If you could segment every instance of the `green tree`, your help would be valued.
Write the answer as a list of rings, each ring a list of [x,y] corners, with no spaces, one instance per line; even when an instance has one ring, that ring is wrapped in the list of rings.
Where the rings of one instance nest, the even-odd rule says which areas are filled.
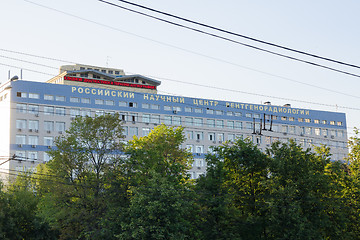
[[[88,117],[77,117],[72,123],[66,134],[57,138],[55,142],[55,148],[48,152],[52,159],[46,165],[38,167],[38,172],[42,174],[43,178],[39,182],[38,192],[42,200],[41,204],[42,210],[40,214],[52,222],[52,226],[61,232],[61,239],[93,239],[100,238],[103,231],[100,222],[106,210],[106,202],[104,196],[107,186],[107,176],[117,165],[121,164],[121,159],[120,154],[123,149],[122,139],[123,139],[121,122],[118,114],[112,115],[108,114],[104,116],[98,116],[94,118]]]

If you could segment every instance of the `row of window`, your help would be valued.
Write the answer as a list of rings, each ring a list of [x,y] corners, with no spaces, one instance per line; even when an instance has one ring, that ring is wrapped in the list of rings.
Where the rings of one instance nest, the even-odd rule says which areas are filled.
[[[16,144],[20,145],[24,145],[27,144],[32,146],[35,147],[38,145],[39,145],[39,136],[35,135],[29,135],[17,134],[16,137]],[[43,139],[43,144],[41,145],[48,146],[53,146],[54,141],[54,137],[50,136],[45,136]]]
[[[218,110],[209,109],[185,107],[185,112],[192,112],[201,114],[205,112],[207,114],[224,115],[224,113],[228,116],[242,117],[242,113],[238,112]],[[313,120],[309,118],[297,118],[298,122],[302,122],[309,123],[313,122],[316,124],[321,124],[325,125],[329,124],[332,125],[343,126],[343,122],[339,121],[331,121],[316,119]],[[283,116],[279,117],[275,115],[265,115],[265,119],[268,120],[272,117],[272,120],[295,121],[295,117],[289,117]],[[17,97],[27,97],[35,99],[39,99],[40,98],[39,94],[35,93],[17,92]],[[70,102],[90,104],[91,102],[90,98],[70,97]],[[65,96],[60,96],[44,94],[44,99],[47,100],[64,101],[66,100]],[[102,105],[115,106],[115,101],[111,100],[95,99],[95,104]],[[138,103],[134,102],[119,101],[119,107],[125,107],[138,108]],[[141,108],[147,109],[160,110],[160,105],[154,104],[143,103]],[[166,105],[163,110],[167,111],[180,112],[183,108],[176,106],[170,106]],[[256,113],[245,113],[245,117],[250,118],[260,119],[262,116],[262,114]]]
[[[16,160],[32,161],[36,161],[40,160],[38,155],[39,155],[37,151],[17,151],[15,152],[16,158]],[[45,152],[43,152],[43,156],[42,160],[46,162],[50,160],[51,159],[49,155]],[[18,167],[22,169],[18,169],[19,171],[23,171],[24,166],[20,166]]]
[[[35,132],[39,130],[39,121],[37,120],[31,120],[21,119],[17,119],[16,122],[16,129],[17,127],[18,131],[22,131],[22,129],[28,129]],[[65,132],[65,122],[59,121],[44,121],[43,124],[43,130],[50,132],[54,131],[54,130],[58,132]]]

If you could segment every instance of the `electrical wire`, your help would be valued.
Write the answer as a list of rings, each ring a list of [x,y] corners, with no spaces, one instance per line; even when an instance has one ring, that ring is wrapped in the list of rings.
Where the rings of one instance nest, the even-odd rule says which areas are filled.
[[[117,0],[117,1],[132,5],[141,8],[154,12],[167,16],[187,22],[204,27],[208,28],[225,33],[257,42],[268,45],[270,46],[279,48],[308,56],[320,59],[351,67],[358,68],[360,69],[360,66],[355,65],[336,60],[330,58],[324,57],[306,52],[283,46],[273,43],[261,40],[231,31],[216,27],[189,19],[181,17],[162,11],[157,10],[153,8],[147,7],[146,6],[127,1],[123,0]]]
[[[135,10],[124,7],[107,1],[101,0],[97,0],[100,2],[119,8],[135,13],[148,17],[173,25],[200,33],[213,37],[250,48],[264,52],[281,57],[292,60],[318,67],[333,71],[351,76],[360,78],[360,75],[341,70],[313,62],[301,59],[287,55],[279,53],[269,50],[244,43],[225,37],[215,34],[198,29],[191,27],[190,27],[177,23],[157,17]]]

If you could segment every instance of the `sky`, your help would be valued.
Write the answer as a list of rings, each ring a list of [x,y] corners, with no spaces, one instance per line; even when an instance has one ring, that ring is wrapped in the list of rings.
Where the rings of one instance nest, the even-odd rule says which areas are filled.
[[[9,70],[11,76],[20,75],[20,68],[24,80],[45,82],[57,74],[61,65],[76,63],[123,69],[126,74],[139,74],[153,78],[163,82],[158,88],[158,94],[166,94],[260,104],[269,101],[274,105],[291,104],[292,107],[346,113],[347,119],[348,135],[352,136],[354,127],[360,127],[360,78],[277,56],[227,41],[175,26],[112,6],[97,0],[1,0],[0,5],[0,82],[8,81]],[[274,1],[236,0],[184,0],[180,1],[158,0],[136,0],[132,2],[246,36],[359,66],[360,60],[359,1],[311,0],[296,1],[280,0]],[[187,23],[157,14],[156,16],[226,37],[247,44],[359,75],[360,69],[341,65],[301,55]],[[116,0],[107,0],[116,4],[145,12],[144,10],[130,6]]]

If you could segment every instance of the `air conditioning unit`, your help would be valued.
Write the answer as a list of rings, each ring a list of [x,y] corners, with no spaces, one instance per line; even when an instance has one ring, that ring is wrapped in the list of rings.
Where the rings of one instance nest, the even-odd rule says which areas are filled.
[[[32,148],[35,148],[37,146],[35,145],[31,145]]]
[[[202,153],[197,153],[198,156],[202,155],[200,154]]]
[[[197,138],[196,142],[200,142],[199,138],[198,140]]]
[[[133,121],[131,122],[134,124],[137,122]]]
[[[300,133],[300,136],[304,136],[304,134],[302,133]]]
[[[147,122],[144,124],[149,125],[149,123]]]
[[[22,148],[22,144],[18,144],[18,147]]]
[[[213,141],[213,143],[216,143],[216,141]]]
[[[18,132],[21,132],[23,130],[20,128],[18,128]]]
[[[49,130],[47,130],[47,133],[51,133],[51,131]]]
[[[39,117],[39,114],[35,114],[35,117]]]
[[[51,146],[47,146],[48,149],[51,149]]]
[[[197,169],[201,169],[201,167],[197,167]]]
[[[34,131],[38,133],[40,131],[38,129],[34,129],[36,130]]]
[[[255,132],[256,134],[260,134],[260,130],[256,130]]]
[[[223,141],[217,141],[221,144]]]
[[[176,114],[177,114],[177,110],[173,110],[173,113]]]
[[[327,135],[325,135],[324,138],[327,138]]]
[[[334,139],[335,136],[333,135],[331,135],[331,139]]]
[[[62,131],[58,131],[59,134],[62,134]]]
[[[75,117],[72,117],[69,119],[74,120],[75,120]]]
[[[32,132],[34,130],[30,129],[29,128],[29,132]]]

